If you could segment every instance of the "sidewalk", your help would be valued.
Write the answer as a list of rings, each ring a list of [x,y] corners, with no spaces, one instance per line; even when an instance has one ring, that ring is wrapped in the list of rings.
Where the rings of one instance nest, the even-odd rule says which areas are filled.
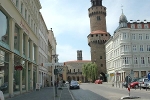
[[[54,100],[75,100],[71,92],[68,87],[62,87],[62,90],[59,90],[58,88],[58,97],[55,97]],[[54,90],[54,92],[55,92],[55,91]]]
[[[62,90],[59,90],[58,88],[57,92],[58,96],[56,98],[55,95],[55,87],[46,87],[44,88],[43,88],[39,91],[34,91],[30,92],[17,95],[11,98],[5,98],[5,100],[74,100],[74,99],[69,89],[67,88],[69,87],[63,87]]]

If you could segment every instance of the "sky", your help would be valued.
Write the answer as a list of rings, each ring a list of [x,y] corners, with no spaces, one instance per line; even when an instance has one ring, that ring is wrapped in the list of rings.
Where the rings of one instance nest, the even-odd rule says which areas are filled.
[[[48,29],[50,30],[52,28],[55,37],[57,42],[56,48],[56,52],[59,56],[58,55],[59,62],[61,62],[72,61],[77,60],[77,50],[82,50],[82,54],[83,60],[91,60],[90,47],[88,46],[88,42],[87,37],[90,33],[90,20],[88,16],[88,10],[91,6],[91,0],[40,0],[40,1],[42,8],[40,11],[42,13],[43,17]],[[122,13],[122,9],[125,16],[126,16],[128,21],[133,20],[148,20],[150,23],[150,0],[103,0],[103,4],[107,9],[106,23],[107,31],[108,32],[112,35],[119,24],[119,17],[120,17]]]

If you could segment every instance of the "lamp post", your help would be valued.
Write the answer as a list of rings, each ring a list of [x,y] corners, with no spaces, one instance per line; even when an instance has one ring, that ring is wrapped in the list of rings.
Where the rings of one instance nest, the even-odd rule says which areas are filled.
[[[55,83],[54,81],[55,87],[55,95],[57,98],[57,77],[58,71],[56,67],[56,63],[58,62],[58,55],[56,54],[51,56],[54,58],[55,64],[54,74],[55,76]]]

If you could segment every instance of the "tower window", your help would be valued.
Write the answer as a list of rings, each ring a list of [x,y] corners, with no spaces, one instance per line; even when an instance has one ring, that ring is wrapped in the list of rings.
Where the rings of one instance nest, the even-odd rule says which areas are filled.
[[[97,20],[101,20],[100,16],[97,16]]]
[[[101,64],[101,67],[103,67],[103,64]]]
[[[93,37],[93,35],[90,36]]]
[[[100,56],[100,59],[102,59],[102,56]]]

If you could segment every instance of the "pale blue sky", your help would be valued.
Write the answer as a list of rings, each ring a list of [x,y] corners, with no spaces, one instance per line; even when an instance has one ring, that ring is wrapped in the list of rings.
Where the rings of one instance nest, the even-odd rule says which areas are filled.
[[[52,28],[57,42],[57,53],[59,56],[59,62],[63,62],[68,61],[77,60],[77,50],[82,50],[83,61],[84,60],[90,60],[91,58],[90,52],[90,48],[88,45],[87,37],[90,33],[90,21],[88,15],[88,10],[91,6],[90,0],[40,0],[42,7],[41,12],[42,14],[48,29]],[[118,26],[119,24],[119,18],[122,12],[121,9],[121,5],[123,5],[123,11],[126,16],[128,21],[133,20],[142,20],[147,19],[150,23],[150,0],[103,0],[103,4],[107,9],[106,24],[107,22],[107,30],[112,36],[114,31]]]

